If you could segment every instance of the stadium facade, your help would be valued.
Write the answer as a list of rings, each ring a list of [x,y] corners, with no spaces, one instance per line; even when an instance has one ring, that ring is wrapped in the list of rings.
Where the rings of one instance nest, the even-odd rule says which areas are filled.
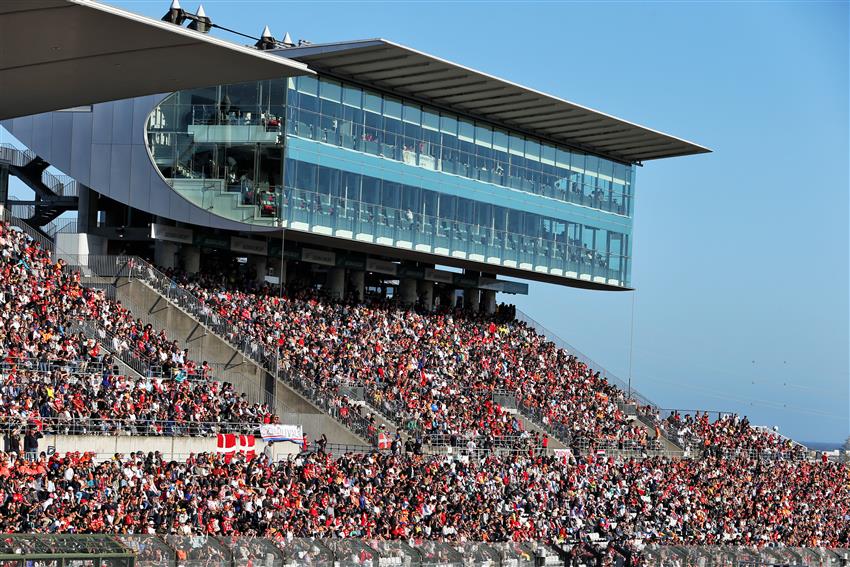
[[[30,206],[32,224],[44,225],[63,210],[78,209],[78,221],[71,231],[57,235],[57,246],[68,255],[133,253],[153,257],[158,265],[196,271],[235,261],[252,276],[272,283],[304,280],[323,285],[333,297],[349,293],[362,298],[366,289],[398,295],[404,303],[452,301],[460,294],[468,307],[490,311],[496,306],[496,292],[525,293],[528,284],[498,278],[504,276],[602,290],[630,289],[636,166],[648,160],[707,152],[702,147],[381,39],[278,48],[268,52],[304,64],[314,73],[133,98],[3,121],[3,125],[34,153],[13,174],[39,173],[50,163],[78,182],[77,197],[60,202],[43,191]]]

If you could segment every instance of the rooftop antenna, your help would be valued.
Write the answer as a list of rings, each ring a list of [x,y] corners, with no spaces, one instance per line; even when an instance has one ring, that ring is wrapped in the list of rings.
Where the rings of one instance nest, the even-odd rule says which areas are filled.
[[[260,50],[267,50],[277,48],[278,44],[272,35],[267,24],[264,28],[260,38],[255,44],[255,47]]]
[[[186,14],[180,5],[179,0],[172,0],[169,10],[161,19],[164,21],[181,26],[186,21]]]
[[[203,5],[199,5],[198,11],[194,16],[191,23],[189,24],[188,28],[203,33],[208,33],[212,26],[213,25],[210,18],[206,16]]]

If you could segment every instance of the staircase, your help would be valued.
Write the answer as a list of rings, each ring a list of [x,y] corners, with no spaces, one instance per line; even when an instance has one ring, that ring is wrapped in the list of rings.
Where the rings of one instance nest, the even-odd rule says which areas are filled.
[[[261,216],[259,207],[255,204],[244,204],[241,191],[229,191],[223,179],[175,178],[168,180],[173,189],[198,207],[229,219],[241,222],[250,222],[254,224],[267,224],[273,227],[276,220],[274,217],[265,217]]]
[[[655,439],[655,423],[649,418],[636,411],[634,403],[655,408],[660,407],[625,382],[585,355],[551,331],[522,311],[517,308],[516,319],[525,324],[574,357],[602,375],[607,381],[628,394],[632,403],[627,404],[624,410],[634,424],[640,426],[648,432],[650,439]],[[529,408],[519,405],[520,411],[532,421],[555,437],[568,445],[575,444],[569,432],[564,428],[544,424],[541,415],[535,413]],[[666,433],[662,431],[659,439],[660,451],[664,453],[679,456],[684,453],[684,449]],[[631,451],[619,451],[623,453],[631,453]]]
[[[78,189],[77,182],[69,177],[65,176],[57,176],[47,171],[49,164],[29,150],[23,151],[9,144],[1,144],[0,149],[0,164],[8,167],[10,174],[16,176],[35,193],[35,199],[31,201],[17,201],[16,206],[29,206],[28,215],[19,217],[32,226],[39,227],[46,225],[65,212],[76,210]]]
[[[94,262],[89,257],[89,270],[93,264],[108,265],[117,275],[117,298],[133,305],[142,306],[142,312],[156,316],[169,335],[199,350],[207,360],[221,368],[219,379],[232,382],[238,387],[240,382],[235,379],[233,372],[249,375],[253,384],[264,383],[273,406],[285,422],[287,415],[295,415],[308,433],[325,433],[332,442],[352,445],[377,443],[377,436],[369,429],[367,420],[351,414],[344,424],[338,415],[337,408],[304,376],[279,367],[276,353],[263,349],[262,345],[242,340],[231,333],[233,327],[229,321],[211,312],[193,295],[180,287],[150,264],[138,258],[124,258],[124,269],[115,270],[116,261]],[[374,411],[375,427],[383,425],[388,432],[393,430],[392,424]]]

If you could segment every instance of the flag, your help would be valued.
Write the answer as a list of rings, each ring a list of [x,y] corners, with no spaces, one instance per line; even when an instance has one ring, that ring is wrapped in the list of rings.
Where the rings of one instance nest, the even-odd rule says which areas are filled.
[[[378,437],[378,449],[389,449],[391,445],[390,439],[388,435],[384,433],[380,433]]]
[[[253,459],[256,455],[255,446],[255,437],[252,435],[241,435],[229,434],[217,434],[217,452],[223,454],[226,463],[230,462],[237,450],[245,456],[249,460]]]

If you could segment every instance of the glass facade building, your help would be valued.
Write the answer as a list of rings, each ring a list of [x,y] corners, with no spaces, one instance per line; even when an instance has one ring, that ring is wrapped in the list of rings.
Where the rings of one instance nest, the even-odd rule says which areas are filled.
[[[159,172],[172,188],[192,203],[219,216],[253,225],[280,227],[375,244],[620,287],[629,286],[632,216],[634,193],[634,166],[536,139],[505,128],[321,76],[292,78],[175,92],[156,106],[146,122],[146,145]]]

